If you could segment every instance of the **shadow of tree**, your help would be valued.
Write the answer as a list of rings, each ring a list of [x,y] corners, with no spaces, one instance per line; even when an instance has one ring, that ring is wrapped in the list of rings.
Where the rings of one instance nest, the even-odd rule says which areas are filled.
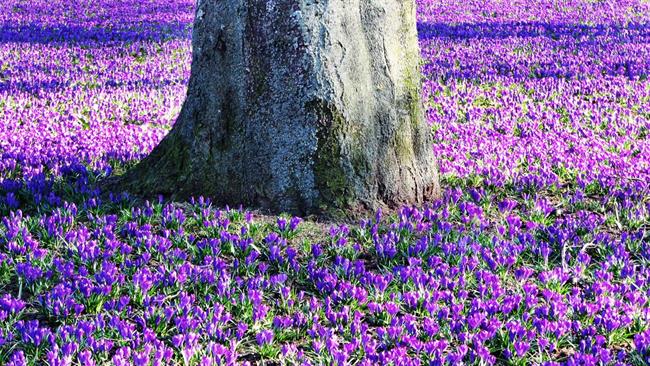
[[[576,39],[603,36],[614,37],[617,42],[650,43],[650,24],[643,24],[631,23],[626,25],[610,24],[598,24],[594,25],[562,23],[528,22],[491,22],[451,24],[447,23],[423,22],[418,22],[417,26],[420,39],[425,40],[437,38],[462,39],[500,39],[514,37],[520,38],[543,37],[558,39],[562,37],[571,37]]]
[[[417,25],[420,39],[425,49],[427,63],[423,67],[424,76],[446,79],[488,79],[496,77],[508,77],[516,80],[550,78],[559,78],[568,79],[604,75],[646,79],[650,74],[650,61],[643,51],[650,42],[650,24],[598,24],[594,25],[559,23],[529,22],[494,22],[450,24],[442,23],[419,22]],[[437,53],[435,48],[439,43],[460,49],[467,49],[462,59],[449,58],[447,53]],[[493,50],[492,45],[497,41],[501,47],[506,39],[512,39],[513,43],[508,43],[505,49]],[[617,45],[616,57],[606,57],[612,50],[606,45]],[[433,42],[431,52],[426,51],[429,42]],[[585,64],[585,59],[595,59],[593,63]]]
[[[0,25],[0,43],[19,43],[42,44],[53,46],[72,44],[77,46],[94,47],[115,46],[142,41],[151,41],[158,42],[171,39],[178,39],[191,40],[191,24],[176,22],[165,23],[161,22],[139,22],[123,24],[118,27],[91,27],[78,25],[60,26],[41,25],[37,24],[19,25],[4,24]]]
[[[144,78],[142,79],[124,81],[114,80],[109,80],[104,82],[91,85],[80,83],[74,83],[70,81],[58,80],[17,81],[8,80],[5,82],[0,82],[0,92],[6,92],[19,91],[33,93],[37,93],[42,91],[47,92],[53,92],[67,89],[72,90],[88,88],[89,89],[103,89],[120,88],[128,90],[133,90],[142,88],[153,89],[159,89],[174,85],[179,85],[187,83],[186,78],[164,79],[156,79]]]

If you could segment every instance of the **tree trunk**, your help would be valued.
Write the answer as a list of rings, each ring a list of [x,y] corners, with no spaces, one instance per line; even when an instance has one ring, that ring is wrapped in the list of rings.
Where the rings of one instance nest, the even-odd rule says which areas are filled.
[[[187,97],[177,122],[169,134],[151,154],[126,175],[127,190],[150,194],[160,193],[176,198],[202,195],[212,197],[217,203],[246,204],[302,214],[348,208],[376,209],[381,206],[395,206],[406,203],[422,203],[439,195],[438,174],[431,144],[431,134],[424,120],[420,97],[419,51],[415,21],[414,0],[199,0],[194,27],[192,68]]]

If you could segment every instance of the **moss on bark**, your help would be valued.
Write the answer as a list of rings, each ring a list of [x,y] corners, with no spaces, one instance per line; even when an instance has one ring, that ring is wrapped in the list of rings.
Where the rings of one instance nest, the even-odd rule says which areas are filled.
[[[314,176],[316,185],[320,195],[319,206],[326,210],[344,207],[354,199],[351,187],[351,178],[343,167],[341,144],[344,125],[350,122],[333,106],[320,101],[311,103],[309,109],[313,109],[317,117],[317,149],[314,155]]]

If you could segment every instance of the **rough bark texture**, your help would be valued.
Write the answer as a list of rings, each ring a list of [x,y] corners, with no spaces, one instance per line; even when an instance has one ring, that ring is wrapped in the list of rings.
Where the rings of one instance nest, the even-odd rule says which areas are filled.
[[[126,176],[128,189],[150,194],[160,193],[177,198],[202,195],[213,197],[218,203],[244,203],[280,211],[288,211],[302,214],[347,207],[374,209],[380,206],[395,206],[405,203],[423,203],[439,194],[437,170],[431,146],[431,135],[423,117],[420,96],[419,52],[415,22],[415,5],[413,0],[199,0],[194,27],[192,69],[186,102],[172,131],[148,157]]]

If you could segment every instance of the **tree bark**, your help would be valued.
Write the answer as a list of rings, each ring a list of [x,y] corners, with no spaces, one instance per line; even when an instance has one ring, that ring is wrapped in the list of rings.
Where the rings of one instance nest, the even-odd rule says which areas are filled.
[[[430,129],[424,120],[420,97],[419,53],[413,0],[199,0],[194,24],[192,69],[185,103],[174,127],[154,151],[124,177],[127,190],[148,194],[162,194],[176,198],[201,195],[211,197],[218,203],[245,204],[301,214],[349,208],[373,209],[410,203],[419,204],[436,197],[440,191]]]

